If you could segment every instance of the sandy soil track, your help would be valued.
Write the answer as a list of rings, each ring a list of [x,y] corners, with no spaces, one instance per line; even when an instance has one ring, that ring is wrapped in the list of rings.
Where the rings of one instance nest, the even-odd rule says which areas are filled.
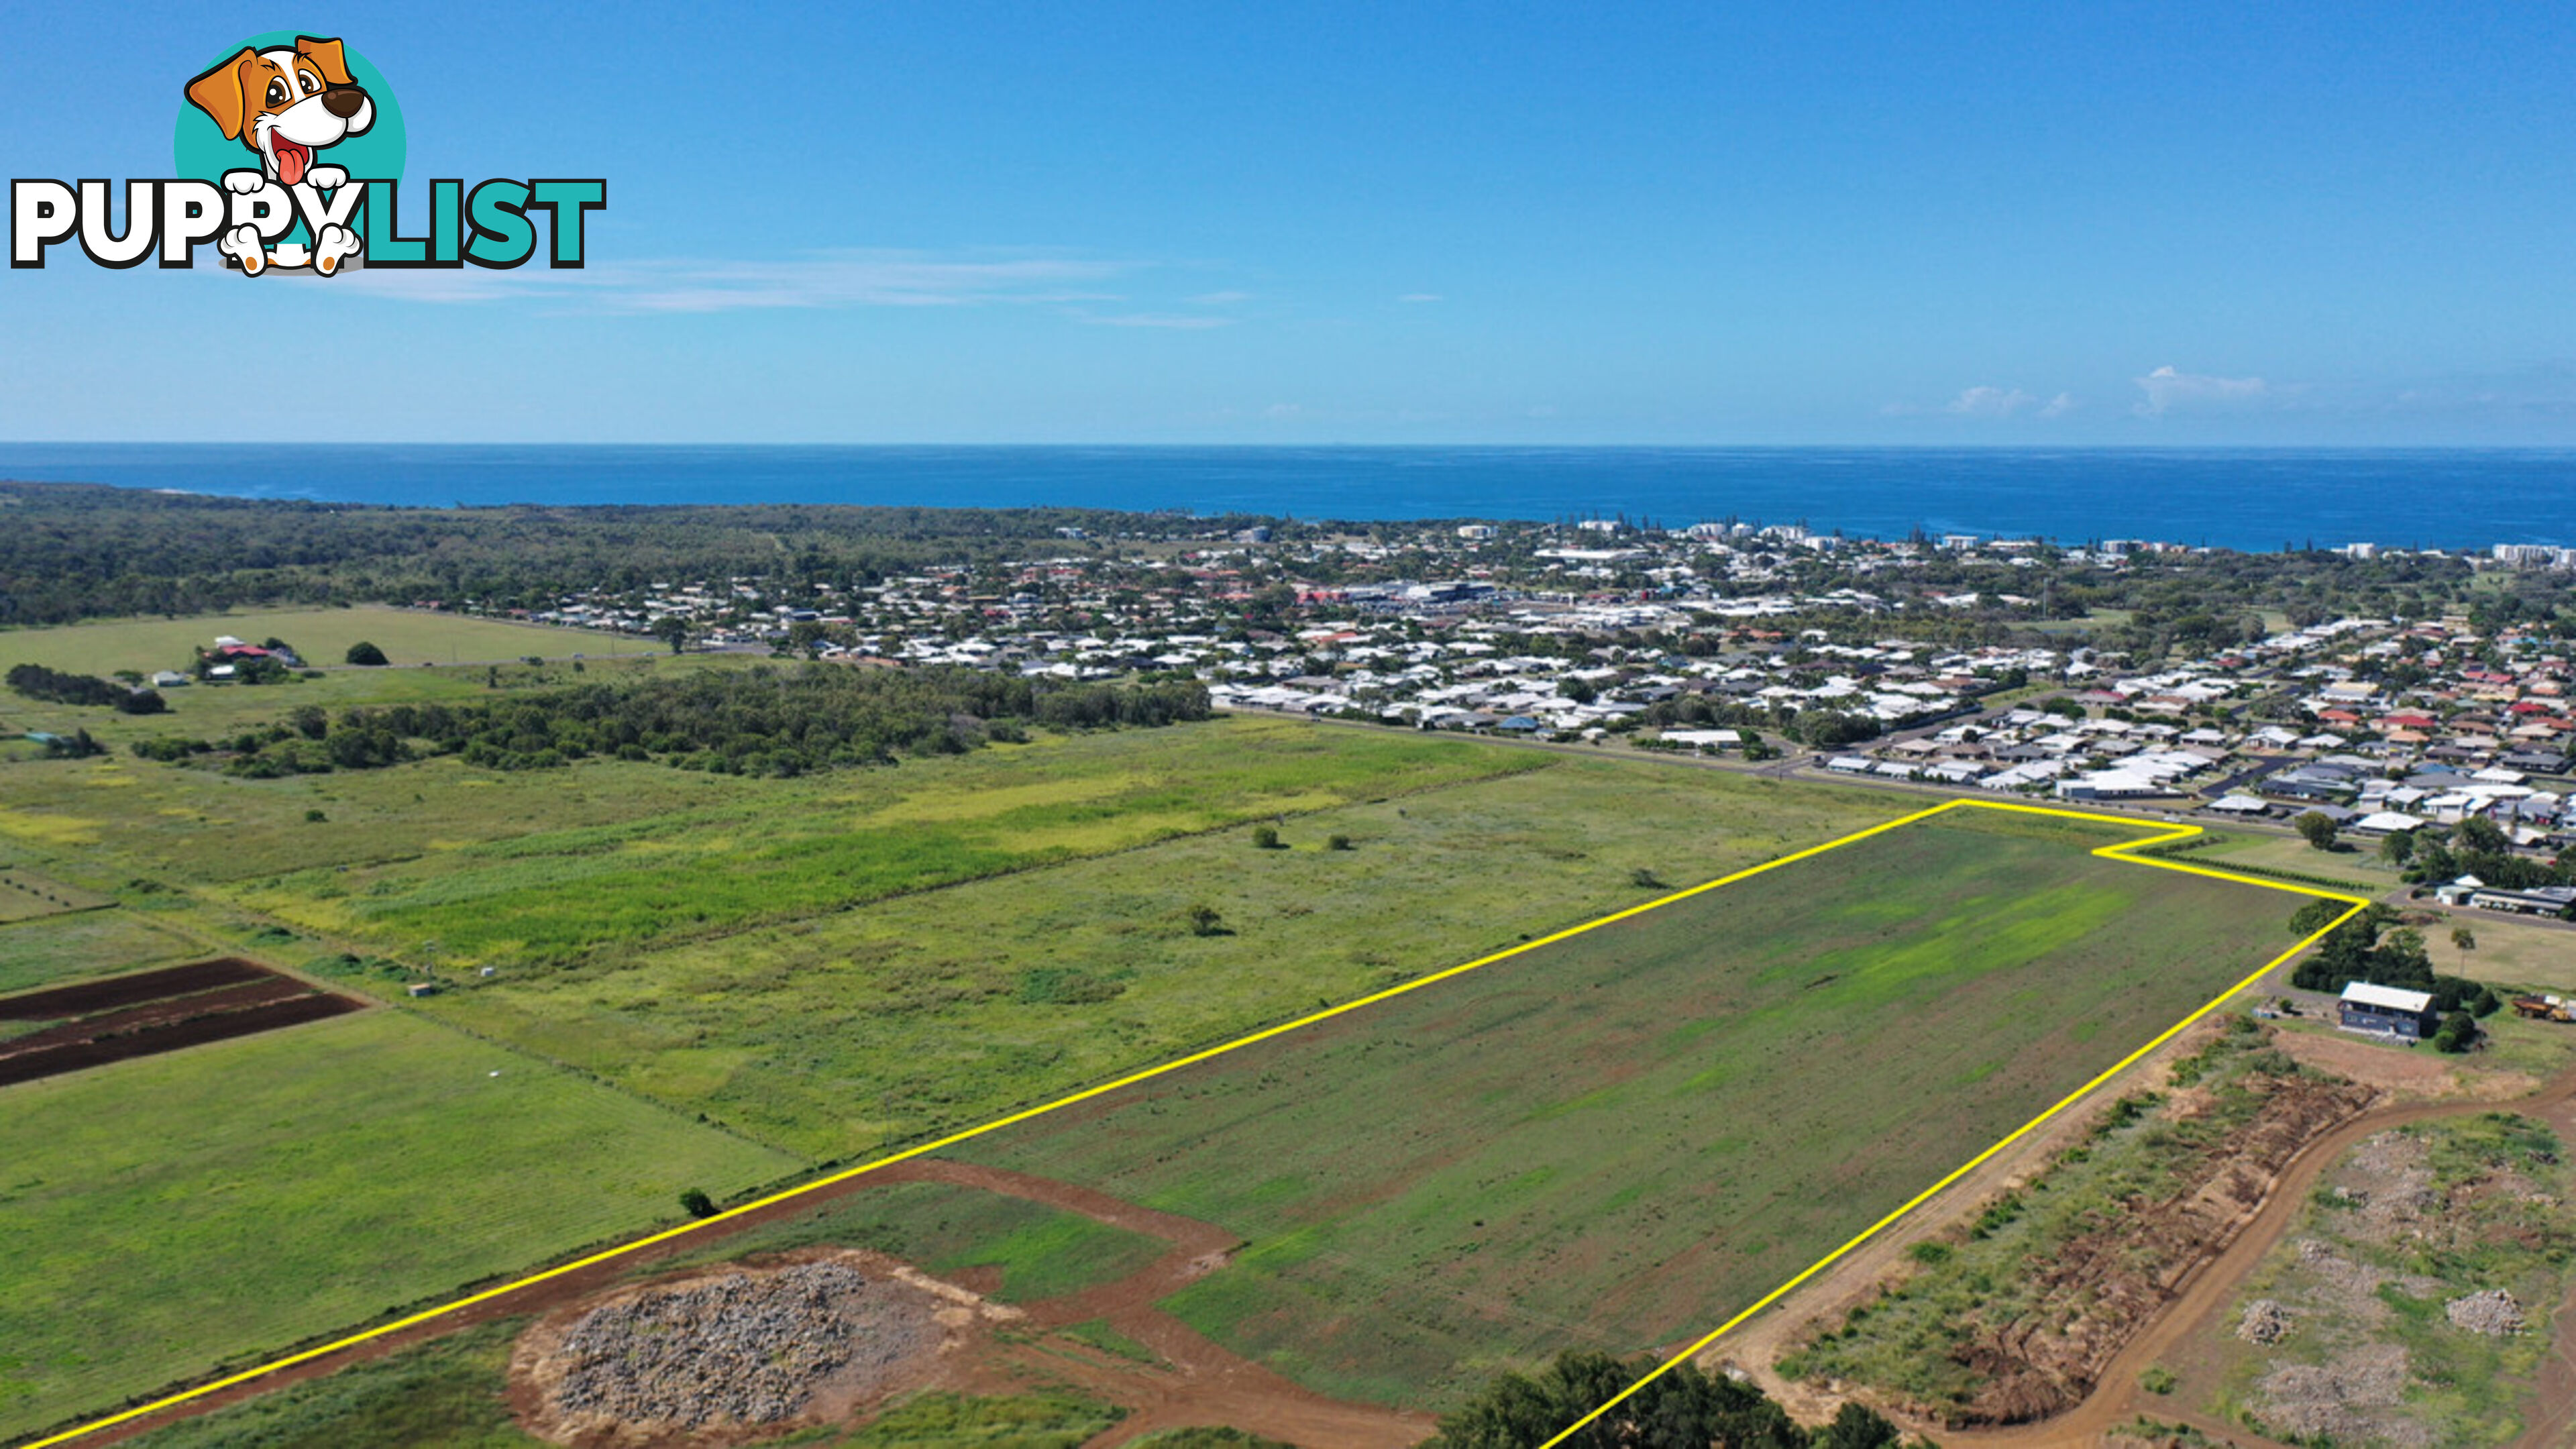
[[[2286,1168],[2251,1219],[2223,1251],[2190,1270],[2177,1297],[2108,1363],[2093,1394],[2075,1409],[2034,1424],[1989,1430],[1940,1432],[1942,1443],[1968,1449],[2019,1449],[2023,1446],[2100,1443],[2111,1430],[2143,1414],[2163,1421],[2186,1423],[2241,1446],[2288,1449],[2243,1428],[2195,1414],[2173,1399],[2147,1394],[2138,1379],[2149,1366],[2189,1357],[2194,1346],[2214,1342],[2229,1331],[2225,1320],[2243,1281],[2290,1229],[2320,1175],[2354,1145],[2391,1127],[2502,1108],[2540,1118],[2563,1134],[2576,1134],[2576,1069],[2570,1069],[2524,1097],[2502,1102],[2479,1098],[2388,1106],[2365,1113],[2314,1139]],[[2569,1443],[2569,1429],[2576,1426],[2576,1367],[2566,1333],[2576,1329],[2576,1299],[2557,1314],[2558,1337],[2517,1449],[2541,1449]]]

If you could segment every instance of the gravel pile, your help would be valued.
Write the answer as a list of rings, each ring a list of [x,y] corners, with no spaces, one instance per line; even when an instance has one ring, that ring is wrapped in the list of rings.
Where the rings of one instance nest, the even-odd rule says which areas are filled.
[[[795,1416],[826,1380],[887,1369],[936,1344],[937,1328],[916,1295],[833,1261],[756,1274],[731,1273],[608,1303],[583,1316],[566,1333],[559,1352],[565,1369],[551,1397],[557,1413],[695,1428],[724,1424],[770,1424]]]
[[[2526,1325],[2522,1311],[2514,1296],[2504,1289],[2489,1289],[2446,1302],[2445,1313],[2452,1325],[2469,1332],[2490,1336],[2506,1336],[2520,1333]]]
[[[2430,1432],[2389,1412],[2402,1407],[2410,1367],[2404,1349],[2389,1345],[2367,1345],[2320,1366],[2294,1365],[2276,1370],[2260,1381],[2257,1411],[2274,1432],[2303,1437],[2383,1443],[2406,1449],[2430,1443]]]
[[[2249,1303],[2237,1329],[2237,1336],[2246,1341],[2262,1345],[2276,1344],[2290,1333],[2294,1325],[2293,1317],[2279,1302],[2269,1299],[2258,1299]]]

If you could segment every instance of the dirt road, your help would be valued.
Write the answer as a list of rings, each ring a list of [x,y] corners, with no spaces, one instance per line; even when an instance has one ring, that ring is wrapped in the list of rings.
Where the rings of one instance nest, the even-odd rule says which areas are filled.
[[[681,1254],[699,1255],[711,1246],[864,1192],[908,1182],[939,1182],[1021,1198],[1165,1241],[1171,1248],[1143,1269],[1111,1284],[1023,1306],[1028,1327],[1043,1330],[1102,1320],[1159,1356],[1151,1365],[1110,1356],[1048,1351],[1037,1359],[999,1347],[954,1366],[935,1386],[982,1393],[1025,1392],[1033,1382],[1064,1382],[1127,1411],[1120,1422],[1083,1449],[1112,1449],[1146,1433],[1191,1426],[1244,1426],[1310,1449],[1406,1449],[1437,1431],[1432,1416],[1336,1400],[1303,1388],[1266,1367],[1224,1349],[1156,1306],[1160,1300],[1230,1260],[1240,1241],[1221,1227],[1141,1207],[1073,1184],[938,1159],[912,1159],[725,1222],[684,1238],[564,1274],[322,1359],[293,1366],[82,1438],[81,1446],[112,1444],[487,1321],[557,1312],[631,1285],[638,1270]]]
[[[2501,1108],[2540,1117],[2564,1135],[2576,1129],[2576,1069],[2570,1069],[2524,1097],[2503,1103],[2477,1099],[2396,1105],[2369,1111],[2312,1141],[2279,1177],[2254,1215],[2225,1250],[2186,1274],[2180,1294],[2105,1367],[2091,1396],[2075,1409],[2038,1423],[2002,1429],[1941,1432],[1941,1441],[1958,1449],[2023,1449],[2027,1446],[2100,1443],[2115,1428],[2143,1416],[2191,1425],[2237,1445],[2287,1449],[2237,1426],[2194,1414],[2167,1397],[2151,1395],[2140,1386],[2140,1375],[2151,1366],[2186,1358],[2194,1346],[2214,1342],[2228,1331],[2225,1319],[2245,1278],[2293,1226],[2317,1180],[2338,1158],[2364,1139],[2397,1126]],[[2566,1333],[2576,1327],[2575,1299],[2556,1318],[2560,1332],[2519,1449],[2567,1444],[2567,1429],[2576,1423],[2576,1365]]]

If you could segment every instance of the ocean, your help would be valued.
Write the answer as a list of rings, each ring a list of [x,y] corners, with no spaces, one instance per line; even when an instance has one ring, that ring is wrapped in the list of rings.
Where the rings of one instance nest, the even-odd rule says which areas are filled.
[[[1668,526],[1731,518],[1888,539],[1915,530],[2058,539],[2138,538],[2266,551],[2293,544],[2476,548],[2498,543],[2576,544],[2576,450],[2009,449],[1608,447],[640,446],[153,444],[0,444],[0,479],[92,482],[238,496],[402,505],[824,503],[1004,507],[1048,505],[1358,520],[1482,517],[1533,520],[1616,516]]]

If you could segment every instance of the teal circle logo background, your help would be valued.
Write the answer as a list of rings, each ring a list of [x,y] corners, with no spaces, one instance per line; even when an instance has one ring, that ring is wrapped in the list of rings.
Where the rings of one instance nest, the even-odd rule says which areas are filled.
[[[279,30],[252,36],[209,57],[197,72],[173,78],[170,85],[180,98],[174,140],[174,176],[217,182],[229,171],[261,168],[260,155],[236,139],[226,139],[213,119],[184,97],[189,80],[247,49],[291,48],[298,37],[315,31]],[[368,131],[348,138],[318,153],[314,162],[342,167],[352,179],[400,179],[408,148],[401,110],[384,75],[355,48],[344,43],[343,56],[353,80],[366,90],[374,106],[374,119]]]

